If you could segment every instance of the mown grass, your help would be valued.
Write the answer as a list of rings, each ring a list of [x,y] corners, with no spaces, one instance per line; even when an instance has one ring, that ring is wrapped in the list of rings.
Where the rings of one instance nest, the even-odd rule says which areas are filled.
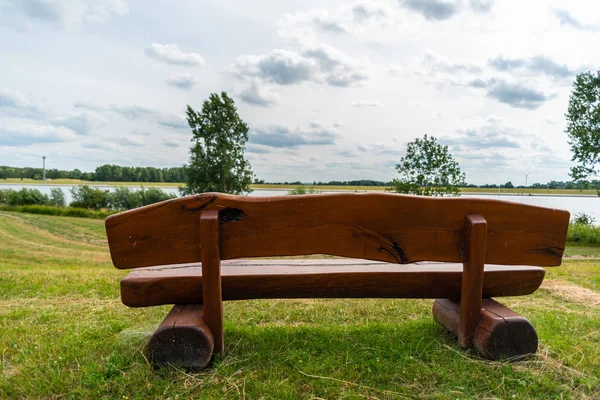
[[[103,219],[110,215],[118,212],[119,211],[96,210],[73,207],[62,207],[46,205],[29,205],[13,206],[4,204],[0,204],[0,211],[11,211],[23,213],[46,215],[74,217],[86,218]]]
[[[600,261],[582,260],[564,262],[563,267],[548,269],[546,284],[532,296],[502,299],[505,304],[528,317],[540,335],[540,351],[533,359],[519,362],[492,362],[480,359],[474,352],[461,350],[456,343],[431,317],[431,300],[277,300],[229,302],[225,304],[226,353],[216,359],[214,367],[198,375],[167,368],[156,371],[149,366],[143,354],[145,344],[170,307],[130,309],[120,303],[118,281],[126,272],[113,269],[107,249],[103,223],[98,220],[0,212],[0,398],[105,398],[109,399],[260,398],[274,399],[323,398],[369,398],[376,399],[417,398],[461,399],[474,398],[551,398],[600,399],[600,305],[592,303],[600,297]],[[583,248],[574,248],[573,255],[586,253]]]

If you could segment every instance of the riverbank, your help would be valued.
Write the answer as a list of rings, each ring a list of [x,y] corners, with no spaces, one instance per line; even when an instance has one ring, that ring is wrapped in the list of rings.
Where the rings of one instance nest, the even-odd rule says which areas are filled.
[[[184,185],[184,183],[174,182],[117,182],[89,181],[70,179],[61,179],[44,181],[29,179],[11,179],[0,180],[0,187],[3,185],[28,185],[51,186],[66,186],[87,185],[97,187],[114,187],[118,186],[133,187],[148,187],[167,188],[174,189]],[[461,188],[461,193],[468,194],[504,196],[518,196],[522,195],[543,196],[591,197],[598,197],[598,192],[594,189],[583,190],[573,189],[554,189],[514,188],[510,189],[470,188]],[[383,192],[389,187],[377,186],[345,186],[324,185],[320,186],[313,186],[317,189],[327,192]],[[251,189],[265,191],[287,191],[295,189],[298,185],[268,184],[250,184]]]

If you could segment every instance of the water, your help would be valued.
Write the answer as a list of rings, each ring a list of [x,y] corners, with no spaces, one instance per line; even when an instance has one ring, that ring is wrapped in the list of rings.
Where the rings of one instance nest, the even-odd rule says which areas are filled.
[[[483,198],[510,201],[519,203],[552,208],[568,210],[572,216],[578,213],[585,213],[595,218],[597,223],[600,222],[600,198],[596,196],[544,195],[529,196],[517,195],[504,195],[464,194],[463,197]],[[71,202],[72,198],[70,190],[73,185],[50,185],[52,184],[34,185],[0,184],[0,189],[8,189],[19,190],[23,188],[33,189],[37,189],[46,194],[50,194],[51,189],[56,188],[60,188],[64,192],[67,203]],[[256,190],[251,193],[251,196],[266,196],[287,195],[287,190]],[[178,188],[174,187],[160,187],[161,190],[178,195]],[[96,186],[100,188],[113,191],[116,187],[106,186]],[[135,190],[140,186],[130,187]]]

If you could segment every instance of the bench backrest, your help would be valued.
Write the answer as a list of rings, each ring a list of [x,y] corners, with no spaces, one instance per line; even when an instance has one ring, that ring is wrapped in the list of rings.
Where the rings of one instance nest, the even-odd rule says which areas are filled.
[[[484,261],[489,264],[554,266],[560,265],[565,245],[569,216],[567,211],[538,207],[503,201],[474,198],[431,198],[380,193],[258,197],[239,196],[216,193],[207,193],[170,200],[107,217],[106,228],[113,264],[120,269],[201,261],[200,238],[201,234],[199,218],[202,211],[214,209],[219,211],[220,254],[222,260],[234,258],[323,254],[397,263],[409,263],[422,261],[463,262],[463,228],[466,216],[481,215],[487,223],[487,244]]]

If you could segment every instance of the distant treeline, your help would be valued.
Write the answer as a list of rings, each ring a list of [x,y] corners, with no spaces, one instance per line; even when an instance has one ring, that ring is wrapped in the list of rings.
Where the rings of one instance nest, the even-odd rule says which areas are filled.
[[[94,172],[83,172],[78,169],[70,170],[46,169],[46,179],[78,179],[86,181],[111,182],[164,182],[181,183],[186,181],[185,177],[186,171],[185,167],[156,168],[152,167],[130,167],[106,164],[98,167]],[[544,184],[540,183],[532,183],[526,188],[539,189],[600,189],[600,180],[591,181],[551,181]],[[29,167],[21,168],[16,167],[0,166],[0,179],[14,178],[19,179],[31,179],[38,180],[42,179],[43,173],[42,168],[33,168]],[[387,187],[392,186],[391,182],[372,180],[363,180],[316,182],[312,182],[312,186],[374,186]],[[510,181],[503,184],[487,184],[483,185],[467,184],[466,188],[485,188],[489,189],[508,188],[525,188],[524,184],[516,186]],[[289,185],[311,185],[311,183],[298,181],[288,182],[265,182],[265,180],[255,179],[254,184]]]
[[[173,182],[175,183],[184,182],[185,178],[184,167],[159,168],[149,167],[129,167],[107,164],[96,168],[95,172],[83,172],[78,169],[70,170],[46,169],[46,179],[78,179],[88,181],[127,182]],[[38,180],[43,178],[43,168],[33,168],[27,167],[23,168],[3,166],[0,166],[0,179],[16,178],[17,179],[31,179]]]

